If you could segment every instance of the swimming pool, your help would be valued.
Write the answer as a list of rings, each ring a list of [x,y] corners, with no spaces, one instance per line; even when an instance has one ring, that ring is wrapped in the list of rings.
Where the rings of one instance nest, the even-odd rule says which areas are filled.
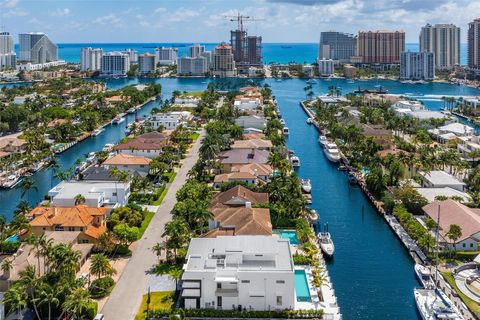
[[[294,281],[296,296],[297,301],[304,302],[309,302],[311,301],[311,297],[309,289],[306,275],[305,270],[295,270],[294,275]]]
[[[17,235],[13,235],[9,237],[4,241],[7,242],[19,242],[20,240],[19,236]]]
[[[296,231],[292,230],[275,230],[274,233],[279,234],[282,239],[289,239],[291,245],[298,245],[299,243],[299,242]]]

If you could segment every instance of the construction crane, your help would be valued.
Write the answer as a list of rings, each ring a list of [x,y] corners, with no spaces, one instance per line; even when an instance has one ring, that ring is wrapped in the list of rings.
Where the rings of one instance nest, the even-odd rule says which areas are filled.
[[[243,24],[244,21],[262,21],[266,19],[257,19],[253,17],[249,16],[241,15],[239,11],[238,14],[234,16],[227,16],[229,15],[223,16],[227,19],[232,22],[237,22],[238,26],[238,29],[236,30],[244,31]]]

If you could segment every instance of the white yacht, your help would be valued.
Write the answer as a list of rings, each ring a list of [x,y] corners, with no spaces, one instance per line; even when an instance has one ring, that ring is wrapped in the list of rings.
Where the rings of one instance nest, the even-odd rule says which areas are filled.
[[[86,162],[90,164],[94,162],[96,159],[96,154],[95,152],[91,152],[89,153],[88,154],[86,160]]]
[[[290,157],[290,161],[293,167],[300,167],[300,160],[298,156],[294,155]]]
[[[415,264],[414,268],[416,276],[422,285],[424,289],[433,289],[435,286],[434,282],[432,278],[432,275],[429,269],[425,266],[419,264]]]
[[[283,135],[288,136],[289,134],[289,128],[285,126],[282,131],[283,133]]]
[[[284,119],[280,119],[279,122],[283,125],[285,125],[285,120]]]
[[[116,145],[112,144],[105,144],[104,148],[101,150],[105,152],[110,152],[113,148]]]
[[[414,291],[414,296],[417,308],[423,320],[439,320],[443,319],[452,320],[462,320],[464,319],[458,312],[449,299],[442,293],[433,289],[419,289],[415,288]]]
[[[105,130],[102,128],[98,128],[100,129],[96,129],[92,132],[92,136],[97,136],[103,132]]]
[[[110,123],[115,124],[119,124],[123,122],[124,120],[125,122],[125,117],[124,119],[125,114],[123,113],[122,113],[118,115],[112,120],[112,122]]]
[[[309,79],[309,80],[305,82],[308,84],[316,84],[317,82],[317,81],[313,79]]]
[[[309,193],[311,192],[311,189],[312,187],[310,179],[302,179],[301,182],[301,187],[304,192]]]
[[[20,181],[21,176],[15,173],[10,175],[9,175],[4,182],[3,181],[2,187],[7,188],[11,188],[15,187]]]
[[[313,123],[313,119],[309,117],[307,120],[307,124],[312,124]]]
[[[323,147],[321,148],[325,148],[326,146],[329,142],[326,136],[324,135],[320,135],[318,140],[320,144]]]
[[[318,238],[319,244],[321,249],[324,254],[330,257],[333,256],[335,248],[329,232],[325,231],[326,232],[321,232],[318,234]]]
[[[335,162],[335,163],[340,161],[340,152],[336,144],[334,143],[328,143],[323,150],[326,156],[331,162]]]

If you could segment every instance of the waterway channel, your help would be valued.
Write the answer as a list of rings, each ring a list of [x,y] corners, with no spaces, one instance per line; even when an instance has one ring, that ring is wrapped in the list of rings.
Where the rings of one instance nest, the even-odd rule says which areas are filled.
[[[302,165],[298,171],[299,177],[312,179],[313,208],[317,210],[322,223],[328,223],[336,246],[335,258],[328,263],[328,268],[343,316],[345,320],[419,319],[414,304],[412,289],[419,285],[414,277],[413,262],[400,242],[389,228],[381,216],[377,214],[359,188],[349,187],[346,174],[340,171],[326,159],[317,141],[318,133],[314,127],[306,124],[307,117],[299,106],[299,101],[304,98],[305,81],[297,79],[278,81],[269,79],[265,81],[271,85],[287,125],[291,133],[287,141],[289,148],[294,150],[300,158]],[[404,84],[393,81],[374,81],[350,83],[345,80],[332,81],[321,81],[313,85],[315,94],[325,94],[331,85],[339,86],[344,94],[361,87],[368,88],[381,84],[392,93],[401,94],[410,93],[416,96],[432,109],[442,108],[441,96],[480,95],[480,90],[466,87],[437,83],[420,85]],[[77,158],[85,156],[88,152],[101,150],[106,143],[115,143],[124,136],[126,122],[116,126],[109,125],[101,135],[87,139],[58,156],[58,162],[64,169],[72,166]],[[197,91],[205,89],[208,79],[159,79],[157,80],[141,80],[142,83],[154,81],[161,84],[164,98],[169,98],[174,90],[187,91]],[[34,175],[38,191],[30,190],[24,198],[33,205],[39,202],[52,186],[59,182],[52,178],[52,170],[43,170]],[[0,212],[10,217],[20,199],[21,189],[0,190]],[[126,85],[139,83],[139,80],[122,79],[108,81],[108,88],[115,89]],[[139,118],[148,113],[159,102],[150,102],[138,114]],[[231,80],[223,83],[226,87],[230,85],[246,85],[245,80],[240,83]],[[134,115],[128,115],[127,122],[134,121]]]

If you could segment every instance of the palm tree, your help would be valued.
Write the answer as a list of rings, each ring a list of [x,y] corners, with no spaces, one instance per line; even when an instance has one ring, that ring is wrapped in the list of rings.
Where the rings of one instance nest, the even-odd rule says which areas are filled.
[[[175,261],[177,257],[177,250],[181,248],[185,245],[188,240],[189,234],[189,228],[187,224],[184,219],[180,218],[175,218],[169,222],[165,226],[165,235],[168,236],[167,240],[167,244],[169,248],[174,249]]]
[[[41,282],[40,278],[38,277],[37,276],[36,272],[35,267],[31,266],[27,266],[26,268],[19,273],[20,279],[19,281],[24,285],[27,290],[27,291],[31,296],[31,300],[33,304],[34,310],[36,314],[38,319],[41,319],[38,309],[37,302],[35,295],[37,290]]]
[[[10,275],[10,272],[13,267],[13,261],[10,259],[4,259],[1,264],[0,267],[1,268],[3,273],[3,276],[5,279],[9,279]]]
[[[82,194],[78,194],[74,197],[75,201],[75,205],[79,205],[84,204],[86,200],[84,196]]]
[[[22,190],[21,196],[22,200],[26,194],[29,190],[34,189],[37,193],[38,191],[38,187],[37,187],[35,182],[32,177],[28,176],[26,177],[24,177],[22,182],[20,186]]]
[[[114,268],[110,265],[110,263],[107,258],[104,254],[99,253],[94,255],[91,260],[90,272],[98,278],[99,278],[105,275],[110,275],[116,272]]]
[[[52,286],[45,282],[40,285],[39,291],[39,295],[37,299],[39,307],[40,306],[47,305],[48,307],[48,320],[51,320],[51,315],[52,305],[56,307],[60,306],[60,301],[58,297],[58,293],[55,287]]]
[[[164,251],[166,249],[166,245],[165,241],[160,242],[155,244],[152,248],[152,250],[156,255],[160,264],[161,255],[163,250]]]
[[[82,313],[87,310],[91,302],[90,297],[88,292],[81,288],[77,288],[70,293],[66,298],[66,299],[62,305],[63,310],[68,314],[72,316],[76,319],[81,319]]]
[[[451,224],[447,233],[446,236],[453,241],[454,250],[456,251],[456,242],[462,235],[462,230],[460,226],[455,224]]]
[[[9,310],[7,310],[7,313],[12,313],[15,309],[19,318],[22,319],[24,318],[21,315],[21,310],[27,307],[28,303],[28,295],[24,286],[20,282],[16,282],[12,287],[11,286],[5,294],[3,299],[3,303],[8,306],[9,306]]]

